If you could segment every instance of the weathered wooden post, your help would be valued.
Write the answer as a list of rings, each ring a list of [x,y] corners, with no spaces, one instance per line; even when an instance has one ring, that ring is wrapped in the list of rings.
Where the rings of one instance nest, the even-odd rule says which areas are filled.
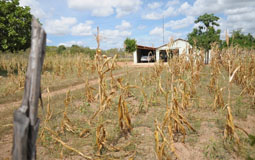
[[[46,39],[46,34],[37,19],[34,16],[32,20],[31,48],[26,76],[25,86],[23,98],[21,106],[14,112],[14,134],[13,138],[12,159],[15,160],[36,160],[36,141],[38,133],[39,127],[39,118],[37,117],[38,111],[38,107],[39,97],[41,100],[41,92],[40,88],[41,74],[44,57],[45,53]]]

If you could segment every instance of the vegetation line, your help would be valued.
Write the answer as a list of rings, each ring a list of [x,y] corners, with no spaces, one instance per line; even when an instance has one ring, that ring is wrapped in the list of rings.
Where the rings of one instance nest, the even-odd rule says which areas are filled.
[[[60,94],[64,94],[67,90],[73,91],[84,88],[84,84],[86,83],[80,83],[82,84],[78,84],[73,86],[71,85],[65,88],[53,91],[52,93],[51,91],[51,95],[52,97]],[[17,101],[9,102],[1,104],[0,103],[0,108],[5,107],[8,105],[9,106],[16,106],[20,104],[21,102],[21,100]],[[113,76],[117,78],[118,77],[120,77],[124,75],[125,73],[126,72],[122,72],[114,75]],[[92,83],[89,84],[94,85],[98,83],[97,78],[93,78],[92,80],[91,78]],[[46,92],[42,94],[42,98],[47,97],[47,93]],[[111,79],[111,77],[109,77],[106,79],[107,81]],[[131,73],[135,71],[136,71],[138,70],[135,70],[128,72]]]

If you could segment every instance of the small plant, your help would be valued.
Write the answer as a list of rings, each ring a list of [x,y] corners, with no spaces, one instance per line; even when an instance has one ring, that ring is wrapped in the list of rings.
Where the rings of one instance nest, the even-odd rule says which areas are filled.
[[[228,90],[228,97],[227,114],[226,126],[224,132],[224,137],[225,139],[230,138],[232,140],[234,137],[236,144],[240,145],[240,140],[235,130],[236,128],[241,130],[242,131],[246,134],[248,135],[246,131],[243,129],[235,125],[234,126],[233,117],[231,111],[231,83],[234,77],[236,72],[238,71],[239,67],[237,67],[232,73],[231,62],[230,60],[229,63],[229,73]]]
[[[119,124],[119,125],[121,129],[124,134],[130,133],[132,129],[130,116],[129,115],[128,109],[126,103],[124,99],[123,100],[121,95],[119,98],[118,110]]]
[[[95,101],[95,95],[94,97],[93,92],[95,89],[89,85],[89,82],[87,78],[85,81],[85,88],[84,86],[85,94],[84,92],[85,96],[85,101],[90,103]]]
[[[102,124],[98,126],[96,130],[96,141],[97,147],[98,151],[97,149],[97,154],[100,155],[102,154],[102,150],[105,142],[106,140],[106,132]]]

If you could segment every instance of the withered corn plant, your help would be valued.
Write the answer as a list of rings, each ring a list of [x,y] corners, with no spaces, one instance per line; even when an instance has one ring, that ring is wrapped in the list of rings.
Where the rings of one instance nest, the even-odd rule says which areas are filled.
[[[82,157],[87,160],[91,160],[94,159],[90,156],[85,155],[84,153],[73,147],[67,144],[62,140],[61,139],[58,134],[58,133],[54,131],[48,127],[44,127],[44,130],[48,132],[52,138],[54,140],[60,144],[61,144],[62,148],[63,147],[61,152],[60,153],[60,157],[64,158],[63,155],[63,148],[65,148],[71,151],[76,153]]]
[[[127,105],[125,101],[122,97],[122,96],[119,97],[118,110],[118,116],[119,124],[121,131],[125,134],[126,134],[130,133],[132,129],[131,122],[131,118],[130,118]]]
[[[97,154],[100,155],[102,154],[102,150],[105,142],[106,140],[106,132],[104,127],[102,124],[98,126],[96,130],[96,141],[97,147],[98,151],[97,149]]]
[[[91,121],[99,114],[104,111],[107,107],[109,107],[113,97],[115,96],[115,90],[111,89],[110,91],[107,90],[106,77],[107,73],[111,73],[111,77],[113,80],[112,72],[116,67],[116,60],[117,56],[116,54],[113,58],[102,55],[100,48],[100,40],[99,33],[98,34],[96,38],[98,46],[96,52],[96,54],[94,60],[94,64],[98,77],[98,90],[99,106],[98,110],[95,112],[91,118]],[[99,28],[98,31],[99,32]]]
[[[70,119],[69,119],[67,115],[68,111],[67,110],[71,102],[71,99],[70,90],[66,93],[66,97],[64,101],[65,107],[63,114],[63,117],[61,123],[61,132],[64,133],[65,131],[69,131],[70,132],[75,133],[76,127],[72,124]]]
[[[50,120],[53,114],[53,110],[51,109],[50,100],[50,91],[48,87],[47,90],[47,94],[48,92],[47,99],[48,102],[46,110],[48,112],[45,114],[44,112],[43,110],[44,116],[43,126],[45,126],[43,127],[39,137],[40,139],[40,141],[44,142],[45,140],[45,128],[46,126],[47,128],[47,124],[49,120]]]
[[[218,79],[216,83],[216,88],[214,88],[214,95],[213,110],[217,109],[215,108],[219,108],[223,109],[225,106],[224,100],[223,97],[223,89],[225,88],[220,88],[218,83]]]
[[[48,88],[47,89],[48,95],[48,99],[47,112],[45,115],[45,120],[44,118],[43,126],[42,130],[40,134],[40,141],[42,142],[46,142],[46,136],[50,136],[50,137],[61,145],[62,149],[62,150],[60,153],[60,157],[64,158],[63,155],[63,148],[65,148],[71,151],[76,153],[85,159],[92,160],[92,157],[86,155],[80,151],[65,143],[60,137],[60,133],[56,132],[49,127],[48,122],[51,118],[53,114],[53,110],[51,109],[50,102],[50,92]],[[70,91],[69,90],[66,94],[66,97],[64,101],[65,107],[65,109],[63,115],[63,119],[61,123],[61,128],[63,133],[66,130],[71,132],[73,133],[77,133],[79,129],[76,127],[72,125],[70,120],[67,116],[67,108],[71,101]],[[80,137],[84,137],[85,134],[89,133],[89,129],[85,129],[80,133]],[[56,143],[52,143],[52,145],[56,146]]]
[[[181,107],[182,109],[186,109],[190,107],[191,107],[192,103],[190,92],[189,92],[186,81],[185,81],[181,79],[179,79],[178,86],[178,90],[181,94]]]
[[[155,128],[155,133],[156,151],[158,159],[169,159],[169,154],[168,156],[165,152],[166,145],[170,150],[173,154],[171,155],[178,158],[178,156],[175,152],[174,141],[178,141],[179,134],[183,136],[182,141],[183,142],[184,142],[186,134],[186,128],[190,129],[195,132],[195,130],[179,111],[181,107],[178,101],[178,91],[174,84],[176,82],[178,83],[179,81],[175,81],[175,75],[173,71],[174,69],[174,63],[169,61],[168,66],[168,75],[171,77],[168,84],[170,85],[170,90],[165,89],[162,85],[161,78],[159,78],[159,80],[158,84],[161,92],[164,96],[165,97],[166,109],[162,124],[160,126],[156,121]],[[163,142],[160,144],[159,135],[160,135]],[[169,100],[169,95],[171,94],[170,99],[170,103]],[[166,134],[168,138],[165,137]]]
[[[236,129],[240,129],[242,131],[246,134],[247,132],[243,129],[239,127],[234,124],[233,117],[231,111],[231,91],[232,81],[236,73],[240,67],[239,65],[237,68],[233,69],[231,61],[230,60],[228,61],[229,67],[228,72],[229,70],[228,86],[228,97],[227,114],[226,125],[224,131],[224,139],[228,139],[232,140],[234,139],[236,143],[237,144],[239,145],[240,144],[240,140],[239,137],[236,132]]]
[[[148,107],[149,103],[148,105],[149,101],[148,103],[148,97],[143,88],[144,87],[140,87],[136,85],[131,85],[127,83],[125,84],[123,84],[123,80],[122,78],[118,78],[116,82],[117,82],[118,88],[120,89],[120,93],[123,97],[121,98],[126,97],[130,94],[130,89],[138,89],[138,90],[141,94],[143,97],[143,101],[145,109],[145,111],[148,111]]]
[[[86,78],[84,85],[85,85],[84,89],[85,101],[86,101],[90,103],[95,101],[95,96],[93,95],[93,91],[96,89],[94,88],[91,86],[90,86],[88,78]]]
[[[179,159],[179,157],[176,152],[176,150],[174,146],[174,142],[173,138],[172,127],[168,126],[168,130],[169,130],[168,134],[164,134],[164,133],[161,126],[160,125],[156,119],[155,121],[155,129],[154,133],[155,143],[155,150],[158,160],[163,160],[167,159],[168,160],[175,159],[175,158]],[[167,151],[170,150],[171,152]]]

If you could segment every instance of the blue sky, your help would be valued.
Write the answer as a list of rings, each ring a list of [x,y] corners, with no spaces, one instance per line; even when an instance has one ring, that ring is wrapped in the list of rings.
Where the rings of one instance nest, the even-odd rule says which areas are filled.
[[[219,21],[222,32],[222,38],[224,38],[226,28],[230,34],[233,29],[240,29],[245,33],[255,33],[255,0],[166,0],[81,0],[20,0],[21,6],[30,6],[32,14],[39,18],[43,25],[47,33],[47,45],[53,45],[57,46],[62,44],[68,46],[75,44],[92,48],[96,48],[96,42],[95,38],[96,28],[99,25],[101,38],[101,49],[118,48],[122,48],[125,37],[135,38],[138,44],[156,47],[163,44],[163,18],[164,16],[165,31],[164,38],[165,44],[171,37],[187,39],[187,35],[195,27],[194,20],[200,15],[206,13],[213,13],[221,18]]]

